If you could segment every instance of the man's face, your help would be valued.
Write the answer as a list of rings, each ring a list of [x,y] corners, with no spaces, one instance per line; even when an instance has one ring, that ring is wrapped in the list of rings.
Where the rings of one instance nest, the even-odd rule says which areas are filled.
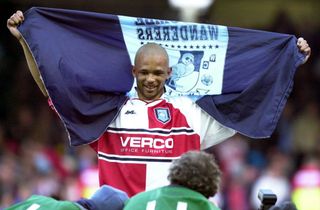
[[[140,55],[132,71],[137,83],[137,90],[139,98],[143,100],[151,100],[160,98],[164,91],[164,87],[166,79],[170,76],[171,71],[168,66],[168,62],[166,57],[161,55],[153,54]]]

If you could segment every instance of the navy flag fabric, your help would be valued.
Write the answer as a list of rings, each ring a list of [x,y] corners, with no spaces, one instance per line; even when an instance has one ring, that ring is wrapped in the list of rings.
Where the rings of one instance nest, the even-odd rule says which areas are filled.
[[[25,13],[25,21],[19,28],[35,59],[42,78],[53,104],[66,128],[72,145],[87,144],[99,138],[117,114],[134,89],[134,79],[131,72],[135,53],[143,44],[151,42],[158,43],[166,49],[170,58],[170,66],[172,70],[172,75],[166,83],[166,97],[178,97],[184,95],[188,96],[195,101],[198,105],[222,124],[252,138],[267,138],[272,134],[292,88],[294,75],[297,68],[304,60],[304,56],[298,50],[296,43],[296,37],[292,35],[224,26],[124,16],[72,10],[33,7]]]

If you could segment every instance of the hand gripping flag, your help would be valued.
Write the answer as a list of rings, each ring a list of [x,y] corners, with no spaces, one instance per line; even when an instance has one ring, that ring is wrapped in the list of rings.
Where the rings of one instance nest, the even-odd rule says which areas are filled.
[[[166,83],[166,97],[189,96],[204,110],[222,124],[252,138],[267,138],[272,134],[292,88],[294,75],[297,68],[303,61],[304,57],[298,50],[296,43],[296,37],[292,35],[215,25],[123,16],[71,10],[44,8],[31,8],[25,14],[25,21],[19,28],[35,59],[47,91],[56,109],[66,128],[72,145],[87,144],[99,138],[117,114],[129,96],[134,86],[134,79],[131,73],[135,53],[139,47],[146,43],[152,42],[157,43],[165,48],[169,55],[172,75]]]

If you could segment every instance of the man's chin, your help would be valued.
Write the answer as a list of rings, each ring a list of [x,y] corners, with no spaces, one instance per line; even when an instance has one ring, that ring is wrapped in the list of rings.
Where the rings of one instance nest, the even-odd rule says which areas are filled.
[[[156,96],[154,95],[145,95],[146,100],[152,100],[156,99]]]
[[[146,100],[153,100],[158,98],[157,95],[159,94],[152,92],[145,92],[144,96]]]

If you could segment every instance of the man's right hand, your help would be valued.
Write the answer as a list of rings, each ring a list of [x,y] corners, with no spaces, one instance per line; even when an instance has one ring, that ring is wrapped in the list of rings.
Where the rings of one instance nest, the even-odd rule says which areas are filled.
[[[19,40],[21,40],[22,36],[18,29],[17,28],[24,20],[24,16],[22,12],[22,11],[19,10],[13,14],[7,21],[7,26],[12,35],[18,39]]]

